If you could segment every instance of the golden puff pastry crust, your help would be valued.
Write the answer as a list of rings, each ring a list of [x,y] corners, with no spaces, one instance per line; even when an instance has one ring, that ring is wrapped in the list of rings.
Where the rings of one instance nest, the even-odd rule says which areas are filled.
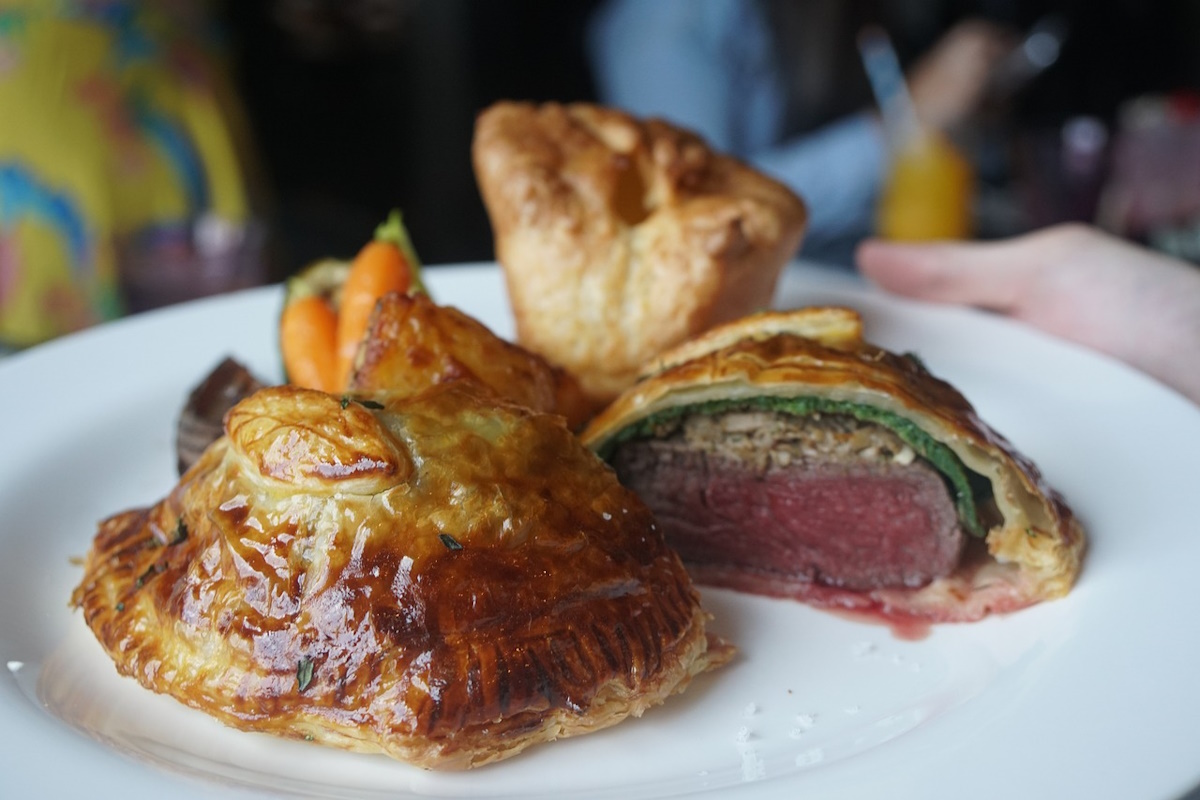
[[[576,375],[589,396],[605,402],[632,383],[639,368],[660,352],[708,328],[770,305],[781,269],[798,248],[807,220],[805,205],[790,189],[738,161],[713,151],[697,136],[661,120],[640,120],[614,109],[586,104],[500,102],[485,110],[477,119],[472,152],[477,181],[492,224],[497,259],[504,269],[520,342]]]
[[[263,389],[229,411],[226,436],[211,446],[162,503],[116,515],[101,524],[73,600],[121,673],[241,729],[311,740],[355,751],[380,752],[426,768],[463,769],[509,757],[536,743],[600,729],[642,712],[685,688],[693,676],[728,659],[729,647],[705,634],[706,616],[678,556],[666,547],[648,510],[555,417],[504,404],[461,381],[409,398],[358,402],[288,386]]]
[[[351,394],[416,395],[429,387],[457,380],[472,380],[490,389],[500,397],[533,410],[563,415],[574,430],[596,410],[586,401],[577,382],[568,372],[551,366],[544,358],[497,336],[483,324],[454,307],[436,304],[427,294],[388,293],[378,300],[359,348],[349,384]]]
[[[915,357],[895,355],[862,339],[862,320],[855,311],[843,308],[811,308],[756,314],[714,330],[667,353],[647,367],[645,377],[593,420],[581,435],[586,444],[604,454],[610,452],[641,421],[666,410],[759,398],[809,397],[879,409],[911,423],[950,450],[970,472],[987,480],[992,494],[987,498],[986,551],[980,559],[966,555],[954,573],[918,588],[878,588],[858,602],[839,596],[837,604],[938,621],[972,620],[1066,595],[1078,577],[1085,545],[1084,529],[1061,495],[1048,485],[1037,466],[979,418],[971,404],[954,387],[930,374]]]

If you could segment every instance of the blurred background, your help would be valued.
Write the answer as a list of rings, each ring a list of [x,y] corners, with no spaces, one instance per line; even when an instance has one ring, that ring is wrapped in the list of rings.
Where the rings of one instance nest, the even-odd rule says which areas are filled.
[[[286,247],[285,269],[328,253],[350,253],[390,206],[401,206],[424,259],[436,263],[491,258],[491,235],[470,168],[469,150],[474,115],[497,99],[600,100],[585,45],[588,24],[601,2],[473,0],[277,0],[224,4],[234,67],[274,200],[276,229]],[[1101,184],[1110,176],[1118,128],[1162,126],[1129,146],[1153,151],[1135,169],[1191,170],[1192,183],[1200,192],[1200,154],[1169,151],[1171,123],[1194,123],[1200,79],[1200,4],[1194,0],[1058,0],[836,2],[846,10],[825,40],[841,37],[811,69],[825,83],[804,126],[811,129],[874,101],[854,42],[858,26],[873,20],[885,25],[905,66],[927,52],[957,20],[979,16],[1009,26],[1018,36],[1053,14],[1062,20],[1062,44],[1056,60],[981,115],[975,131],[963,131],[964,146],[981,173],[977,235],[1000,235],[1063,218],[1093,218]],[[1129,225],[1131,235],[1148,236],[1155,219]],[[810,0],[798,4],[816,9],[830,4]]]
[[[967,169],[962,236],[1002,237],[1066,219],[1092,222],[1154,247],[1200,262],[1200,0],[797,0],[690,0],[523,0],[159,0],[0,0],[0,341],[17,348],[108,318],[201,294],[283,279],[320,257],[351,257],[393,207],[400,209],[422,260],[432,265],[492,258],[491,233],[471,168],[470,145],[476,113],[498,99],[606,102],[672,117],[748,161],[771,166],[826,152],[815,168],[797,166],[800,192],[821,215],[801,255],[847,265],[854,241],[878,230],[889,155],[878,122],[880,82],[872,84],[865,66],[864,30],[881,32],[927,108],[956,91],[970,95],[932,124]],[[963,20],[987,21],[1002,47],[976,60],[988,67],[974,88],[917,88],[914,75]],[[850,128],[876,140],[874,156],[858,158]],[[972,66],[946,56],[940,72],[966,79]],[[760,95],[715,70],[731,68],[740,80],[771,87]],[[788,150],[788,136],[809,144]]]

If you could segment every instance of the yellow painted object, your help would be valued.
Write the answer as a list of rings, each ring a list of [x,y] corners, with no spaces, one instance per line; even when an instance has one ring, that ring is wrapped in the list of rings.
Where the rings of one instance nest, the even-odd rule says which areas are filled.
[[[247,216],[247,196],[230,101],[230,84],[218,51],[204,38],[207,28],[200,19],[183,19],[156,2],[79,3],[62,0],[5,0],[0,3],[0,343],[19,348],[120,315],[123,310],[120,282],[119,243],[126,238],[209,215],[241,224]]]

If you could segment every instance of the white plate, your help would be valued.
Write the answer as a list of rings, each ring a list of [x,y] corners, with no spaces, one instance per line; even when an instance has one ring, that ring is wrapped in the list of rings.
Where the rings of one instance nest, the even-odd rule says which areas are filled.
[[[1200,624],[1194,585],[1200,553],[1194,498],[1199,487],[1200,412],[1171,392],[1119,365],[979,312],[906,303],[863,288],[849,276],[794,266],[782,284],[778,304],[841,303],[864,311],[869,338],[895,350],[912,350],[972,399],[983,416],[1037,462],[1077,510],[1092,537],[1083,577],[1069,598],[973,625],[939,626],[923,641],[898,640],[885,628],[854,622],[795,604],[706,589],[703,594],[718,631],[740,645],[741,658],[658,709],[604,732],[539,747],[512,760],[468,773],[436,775],[390,761],[235,731],[118,676],[67,599],[97,521],[109,513],[158,500],[174,482],[173,424],[186,392],[225,355],[234,355],[263,377],[278,376],[275,324],[281,294],[276,287],[186,305],[113,324],[0,361],[0,662],[0,794],[13,797],[194,797],[269,792],[341,797],[657,797],[709,792],[738,797],[935,798],[1049,797],[1170,798],[1200,782]],[[495,267],[470,266],[430,270],[434,296],[474,314],[504,335],[512,331],[502,284]]]

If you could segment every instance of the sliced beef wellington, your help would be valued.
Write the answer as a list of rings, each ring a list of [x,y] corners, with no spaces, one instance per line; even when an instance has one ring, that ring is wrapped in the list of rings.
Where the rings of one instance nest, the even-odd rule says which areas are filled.
[[[669,352],[649,365],[640,381],[591,422],[582,436],[654,510],[668,538],[700,582],[805,601],[816,605],[933,621],[971,621],[1067,594],[1078,575],[1084,546],[1084,531],[1063,498],[1046,483],[1036,466],[979,418],[970,403],[953,387],[930,374],[916,358],[894,354],[863,341],[861,317],[849,308],[814,308],[758,314],[716,329]]]

